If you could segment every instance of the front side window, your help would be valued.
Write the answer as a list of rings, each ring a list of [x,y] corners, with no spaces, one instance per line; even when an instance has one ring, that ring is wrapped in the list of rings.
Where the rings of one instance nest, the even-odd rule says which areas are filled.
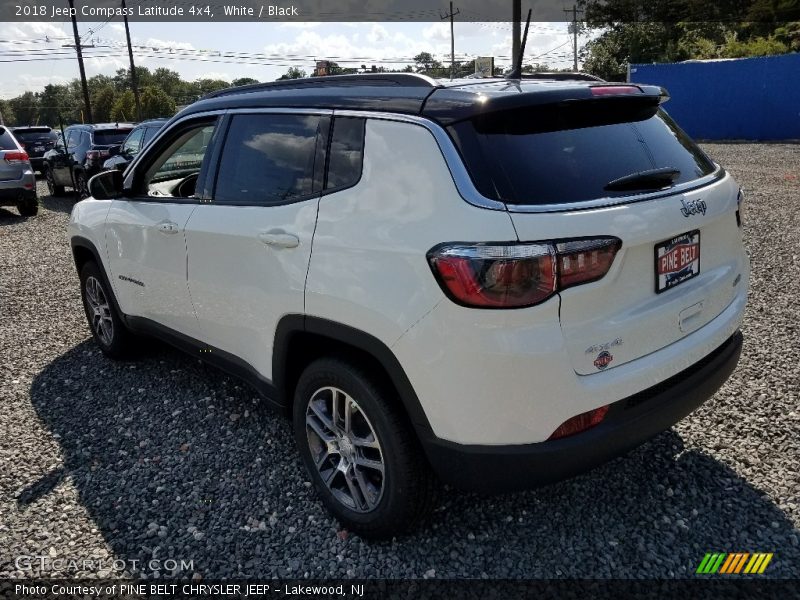
[[[141,186],[141,194],[152,197],[173,197],[186,198],[194,196],[197,179],[207,155],[215,128],[215,123],[204,122],[187,127],[179,132],[154,159],[144,174]]]
[[[243,114],[233,116],[226,138],[221,158],[214,197],[215,202],[260,205],[273,205],[304,198],[321,191],[313,176],[318,171],[317,158],[317,141],[328,120],[316,115]]]

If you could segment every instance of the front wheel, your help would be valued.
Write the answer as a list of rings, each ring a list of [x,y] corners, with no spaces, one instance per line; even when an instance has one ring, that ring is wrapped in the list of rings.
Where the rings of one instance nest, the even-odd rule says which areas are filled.
[[[388,389],[362,370],[349,363],[334,359],[321,359],[306,367],[297,385],[294,403],[294,428],[296,441],[305,466],[324,505],[346,528],[364,537],[381,538],[404,532],[416,526],[432,507],[435,487],[432,474],[414,434]]]
[[[80,273],[81,293],[86,316],[94,339],[97,344],[105,355],[113,359],[122,359],[130,357],[134,349],[134,337],[122,321],[115,308],[111,290],[108,288],[97,264],[89,260],[82,268]]]

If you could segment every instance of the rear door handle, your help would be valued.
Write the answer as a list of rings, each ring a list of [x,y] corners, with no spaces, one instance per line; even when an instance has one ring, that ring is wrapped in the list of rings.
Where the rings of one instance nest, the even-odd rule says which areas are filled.
[[[167,234],[173,234],[178,232],[179,228],[177,224],[173,222],[167,222],[162,222],[157,225],[157,229],[161,232]]]
[[[266,232],[260,232],[258,235],[259,240],[263,243],[270,246],[282,248],[295,248],[300,244],[299,239],[296,235],[284,232],[285,231],[268,231]]]

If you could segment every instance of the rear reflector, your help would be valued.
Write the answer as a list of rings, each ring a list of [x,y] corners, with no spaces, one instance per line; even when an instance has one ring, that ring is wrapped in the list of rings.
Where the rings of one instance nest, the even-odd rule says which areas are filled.
[[[25,152],[11,151],[5,153],[4,158],[6,162],[11,163],[15,163],[24,162],[29,160],[29,155]]]
[[[599,238],[516,244],[446,244],[433,249],[428,254],[429,263],[444,292],[455,302],[463,306],[485,308],[520,308],[536,305],[555,295],[559,290],[600,279],[607,273],[621,244],[619,238]]]
[[[569,419],[559,426],[548,439],[552,440],[567,437],[587,430],[599,424],[605,417],[609,409],[608,405],[583,413]]]

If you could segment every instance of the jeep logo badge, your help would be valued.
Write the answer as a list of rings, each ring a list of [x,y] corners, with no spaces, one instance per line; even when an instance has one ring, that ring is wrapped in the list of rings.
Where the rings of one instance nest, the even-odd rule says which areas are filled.
[[[684,217],[688,217],[694,214],[702,213],[704,216],[706,212],[706,204],[703,199],[691,200],[687,201],[683,199],[681,199],[682,206],[681,211]]]

